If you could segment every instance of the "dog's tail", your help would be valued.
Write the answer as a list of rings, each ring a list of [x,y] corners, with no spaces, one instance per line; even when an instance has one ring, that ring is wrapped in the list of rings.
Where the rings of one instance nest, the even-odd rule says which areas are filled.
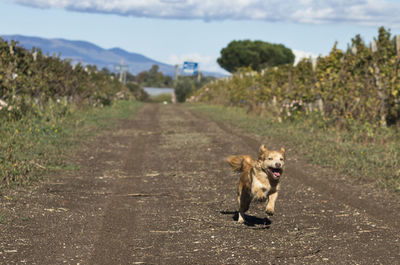
[[[251,156],[247,155],[240,155],[238,156],[230,156],[225,159],[226,162],[231,166],[233,171],[238,172],[242,172],[248,170],[254,165],[255,161]]]

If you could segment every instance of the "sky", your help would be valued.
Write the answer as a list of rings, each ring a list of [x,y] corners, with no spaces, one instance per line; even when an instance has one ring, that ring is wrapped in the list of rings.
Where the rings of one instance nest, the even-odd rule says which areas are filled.
[[[142,54],[155,60],[170,64],[181,64],[186,60],[197,61],[201,70],[224,72],[216,62],[221,50],[234,40],[250,39],[282,44],[294,51],[296,58],[323,55],[327,55],[337,41],[339,48],[346,49],[352,38],[359,33],[367,44],[376,37],[380,25],[390,30],[393,35],[400,34],[400,0],[241,0],[0,0],[0,35],[16,34],[49,38],[59,38],[88,41],[107,49],[117,47],[133,52]]]

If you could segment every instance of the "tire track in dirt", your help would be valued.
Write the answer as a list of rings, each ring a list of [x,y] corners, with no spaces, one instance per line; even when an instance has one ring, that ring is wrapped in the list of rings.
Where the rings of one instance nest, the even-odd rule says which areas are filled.
[[[102,224],[97,241],[94,245],[94,250],[91,260],[88,264],[131,264],[132,260],[132,254],[136,246],[135,241],[137,234],[147,222],[143,223],[140,217],[140,212],[144,211],[141,204],[143,198],[163,196],[142,189],[143,179],[149,177],[150,168],[146,168],[147,160],[151,159],[152,149],[159,142],[158,113],[159,109],[157,105],[147,106],[144,107],[137,119],[125,123],[120,129],[113,132],[120,136],[120,144],[127,146],[128,150],[121,159],[121,171],[124,173],[113,179],[113,184],[110,188],[110,195],[106,202],[104,215],[102,218]]]

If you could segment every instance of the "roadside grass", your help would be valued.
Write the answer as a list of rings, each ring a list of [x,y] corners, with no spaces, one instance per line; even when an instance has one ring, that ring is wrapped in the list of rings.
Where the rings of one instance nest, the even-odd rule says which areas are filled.
[[[26,184],[38,179],[48,170],[55,170],[59,169],[70,170],[76,170],[80,167],[71,164],[65,159],[65,155],[73,148],[83,141],[97,134],[100,130],[108,128],[114,125],[117,119],[127,119],[133,117],[135,112],[139,109],[142,104],[136,101],[118,101],[111,105],[101,108],[92,108],[80,109],[72,107],[58,106],[54,104],[41,111],[41,114],[34,114],[24,117],[17,121],[3,121],[0,125],[0,194],[2,189],[17,185]]]
[[[154,103],[165,103],[163,102],[171,103],[172,101],[172,95],[170,94],[158,94],[160,95],[152,96],[150,97],[150,101]]]
[[[263,136],[270,136],[285,145],[291,146],[297,154],[302,156],[312,163],[325,167],[332,168],[342,175],[365,179],[375,182],[382,187],[400,192],[400,139],[399,128],[374,128],[368,125],[359,125],[352,121],[347,129],[342,129],[332,126],[327,126],[325,121],[318,115],[298,116],[290,120],[285,120],[280,123],[270,118],[247,114],[244,109],[211,105],[189,104],[190,109],[215,120],[226,122],[250,132]]]

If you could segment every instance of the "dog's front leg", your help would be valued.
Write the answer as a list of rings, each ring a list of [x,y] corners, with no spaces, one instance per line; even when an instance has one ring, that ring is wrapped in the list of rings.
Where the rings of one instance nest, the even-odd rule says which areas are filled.
[[[266,209],[266,213],[269,215],[273,215],[274,213],[275,203],[278,196],[278,191],[275,192],[269,195],[268,203],[267,204]]]
[[[251,197],[250,193],[246,190],[245,189],[241,191],[238,197],[239,207],[238,222],[240,223],[244,223],[245,221],[245,214],[244,214],[249,208],[250,203],[251,201]]]

